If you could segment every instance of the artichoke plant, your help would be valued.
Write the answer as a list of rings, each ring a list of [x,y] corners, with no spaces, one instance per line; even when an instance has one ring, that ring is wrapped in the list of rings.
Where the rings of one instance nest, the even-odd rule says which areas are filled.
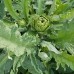
[[[0,0],[0,74],[74,74],[74,0]]]

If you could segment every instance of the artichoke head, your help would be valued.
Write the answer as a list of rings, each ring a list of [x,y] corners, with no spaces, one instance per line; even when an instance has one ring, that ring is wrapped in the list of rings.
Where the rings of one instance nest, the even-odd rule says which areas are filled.
[[[39,32],[45,31],[49,26],[50,22],[49,24],[49,19],[45,16],[41,16],[34,14],[36,15],[32,15],[31,18],[31,24],[34,29]]]

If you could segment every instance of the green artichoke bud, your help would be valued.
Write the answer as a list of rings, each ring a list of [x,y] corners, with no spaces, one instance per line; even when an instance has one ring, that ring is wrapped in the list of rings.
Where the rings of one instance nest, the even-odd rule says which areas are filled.
[[[26,26],[26,22],[23,18],[22,20],[17,21],[17,24],[22,27],[25,27]]]
[[[36,30],[40,32],[44,31],[48,28],[49,24],[49,19],[48,18],[44,16],[40,16],[35,14],[36,15],[32,15],[31,18],[31,24],[34,28]]]

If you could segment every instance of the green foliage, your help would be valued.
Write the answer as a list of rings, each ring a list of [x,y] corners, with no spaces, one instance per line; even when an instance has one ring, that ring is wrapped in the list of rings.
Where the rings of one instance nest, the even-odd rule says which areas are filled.
[[[16,56],[21,56],[19,55],[25,54],[23,53],[27,51],[28,52],[27,48],[28,50],[28,48],[31,49],[33,48],[31,47],[35,47],[38,43],[39,41],[38,36],[35,36],[28,33],[29,32],[25,33],[22,37],[20,33],[16,28],[16,26],[14,29],[14,27],[11,29],[8,27],[4,25],[2,21],[0,21],[0,48],[7,48],[8,50],[13,52]],[[28,51],[30,52],[32,50]],[[20,52],[20,50],[21,50],[21,51]],[[17,51],[18,51],[18,52],[17,53]]]
[[[51,54],[53,58],[55,58],[56,63],[57,61],[57,68],[55,69],[58,69],[60,65],[66,70],[66,65],[72,69],[73,71],[74,69],[74,62],[73,64],[74,60],[74,58],[73,60],[74,56],[72,56],[66,53],[62,53],[59,55],[57,55],[53,53]]]
[[[22,66],[24,69],[28,69],[29,72],[33,74],[43,74],[42,70],[41,69],[43,68],[40,68],[39,63],[41,64],[42,66],[41,62],[37,62],[39,61],[38,60],[34,54],[32,54],[27,57],[26,55],[26,58],[22,65]],[[24,63],[25,63],[25,64],[24,65]]]
[[[26,55],[23,55],[19,57],[16,56],[14,59],[13,66],[13,70],[15,74],[17,74],[18,70],[19,66],[20,67],[24,60]]]
[[[74,74],[74,0],[0,0],[0,74]]]
[[[0,53],[0,73],[2,74],[10,72],[11,66],[12,68],[13,61],[11,61],[8,57],[7,52],[6,54],[2,53],[1,55]]]

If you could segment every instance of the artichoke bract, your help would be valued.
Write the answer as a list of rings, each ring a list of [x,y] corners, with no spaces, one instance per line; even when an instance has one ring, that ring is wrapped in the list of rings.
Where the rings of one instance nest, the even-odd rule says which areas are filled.
[[[49,19],[45,16],[42,15],[42,16],[36,14],[31,16],[31,21],[30,19],[32,27],[37,31],[41,32],[46,30],[49,26]]]

